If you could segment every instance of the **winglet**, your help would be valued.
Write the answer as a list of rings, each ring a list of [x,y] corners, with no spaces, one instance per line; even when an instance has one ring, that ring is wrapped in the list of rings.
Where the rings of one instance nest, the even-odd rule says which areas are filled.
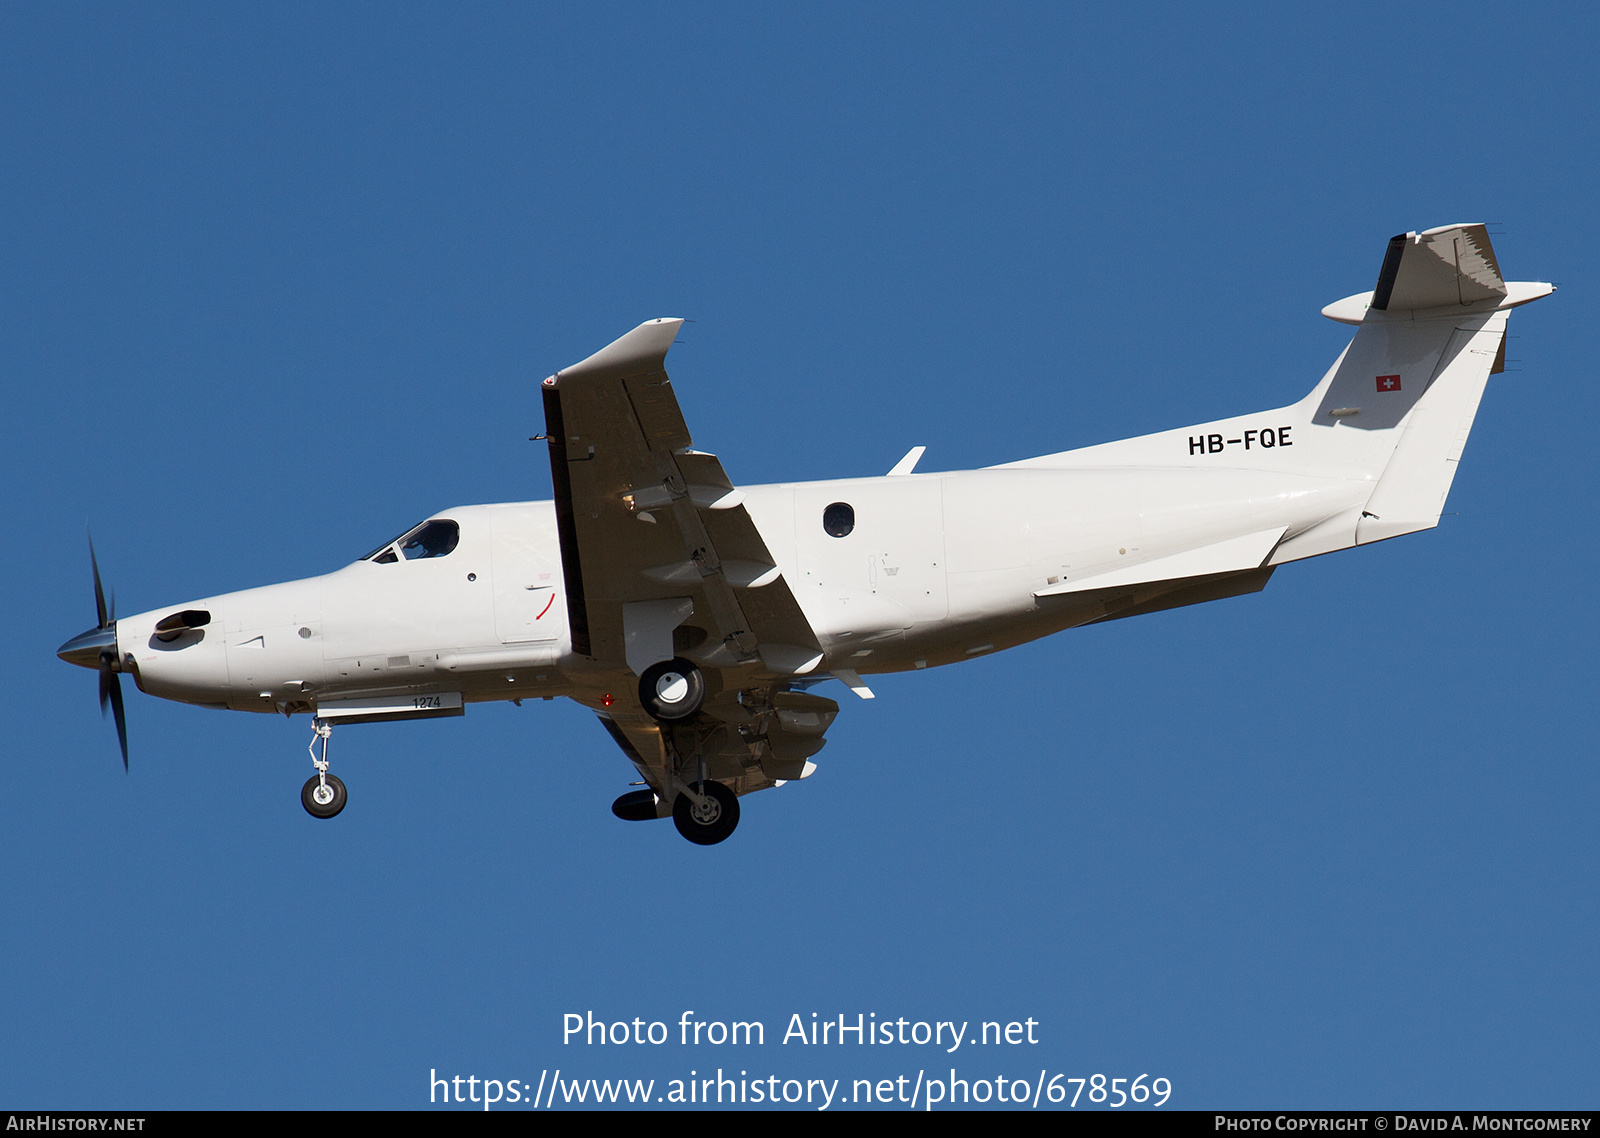
[[[552,378],[557,384],[563,379],[581,376],[602,375],[621,377],[663,370],[665,356],[683,322],[682,318],[659,318],[644,323],[582,361],[560,371]]]
[[[926,450],[926,446],[918,446],[911,448],[903,458],[888,472],[888,476],[899,476],[910,475]]]

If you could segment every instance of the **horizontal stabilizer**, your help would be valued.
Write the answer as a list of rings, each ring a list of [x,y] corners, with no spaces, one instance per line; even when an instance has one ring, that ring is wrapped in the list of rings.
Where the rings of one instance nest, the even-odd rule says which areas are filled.
[[[1471,304],[1505,298],[1507,291],[1484,224],[1443,226],[1420,233],[1401,234],[1391,239],[1370,306],[1375,310],[1393,312]]]
[[[1146,561],[1124,568],[1067,581],[1034,592],[1034,597],[1041,597],[1223,573],[1258,569],[1264,563],[1286,531],[1285,525]]]

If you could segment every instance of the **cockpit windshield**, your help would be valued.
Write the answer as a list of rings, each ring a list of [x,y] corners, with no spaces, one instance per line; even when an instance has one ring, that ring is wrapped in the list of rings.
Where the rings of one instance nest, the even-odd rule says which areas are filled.
[[[459,541],[459,527],[456,522],[446,519],[431,519],[417,526],[361,558],[382,564],[394,563],[401,559],[412,560],[447,556],[455,549]]]

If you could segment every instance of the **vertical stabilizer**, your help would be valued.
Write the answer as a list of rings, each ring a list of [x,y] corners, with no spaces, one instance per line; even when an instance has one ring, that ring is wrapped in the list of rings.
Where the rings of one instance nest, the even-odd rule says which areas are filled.
[[[1507,314],[1496,312],[1453,328],[1423,394],[1405,420],[1393,452],[1357,526],[1357,543],[1362,544],[1436,526],[1488,379],[1502,355]]]
[[[1391,239],[1374,289],[1328,305],[1322,314],[1357,328],[1353,340],[1309,394],[1288,406],[1006,464],[1013,468],[1173,468],[1261,472],[1301,479],[1293,493],[1304,493],[1315,483],[1342,486],[1339,510],[1309,528],[1293,528],[1272,557],[1275,564],[1436,526],[1489,375],[1503,370],[1507,311],[1554,292],[1551,284],[1505,281],[1484,225],[1450,225]]]

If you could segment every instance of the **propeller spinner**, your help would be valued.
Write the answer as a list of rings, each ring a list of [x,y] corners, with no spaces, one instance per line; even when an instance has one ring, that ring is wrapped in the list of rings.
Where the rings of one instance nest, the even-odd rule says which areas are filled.
[[[69,663],[98,670],[99,680],[99,697],[102,714],[110,707],[115,721],[125,772],[128,768],[128,750],[125,712],[120,683],[117,644],[114,593],[108,609],[91,538],[90,551],[98,621],[97,626],[71,639],[58,649],[58,656]]]

